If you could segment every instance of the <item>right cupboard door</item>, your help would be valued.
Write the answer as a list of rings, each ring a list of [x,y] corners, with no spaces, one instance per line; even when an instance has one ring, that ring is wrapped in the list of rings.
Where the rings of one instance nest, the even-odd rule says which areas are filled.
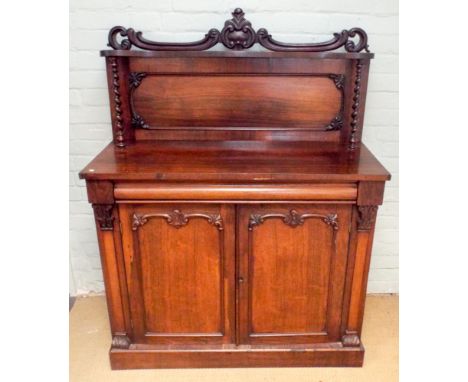
[[[238,207],[238,258],[237,281],[238,316],[237,341],[241,344],[301,344],[340,341],[340,330],[351,215],[351,205],[339,204],[263,204]]]

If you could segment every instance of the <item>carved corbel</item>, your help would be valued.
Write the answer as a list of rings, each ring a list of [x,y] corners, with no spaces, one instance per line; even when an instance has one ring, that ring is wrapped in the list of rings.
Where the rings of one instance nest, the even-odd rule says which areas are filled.
[[[92,205],[94,212],[95,218],[99,226],[102,231],[109,231],[113,230],[113,224],[114,220],[113,211],[114,204],[94,204]]]
[[[378,206],[371,205],[373,206],[358,206],[358,230],[361,231],[367,231],[371,230],[376,220],[377,210],[378,210]]]

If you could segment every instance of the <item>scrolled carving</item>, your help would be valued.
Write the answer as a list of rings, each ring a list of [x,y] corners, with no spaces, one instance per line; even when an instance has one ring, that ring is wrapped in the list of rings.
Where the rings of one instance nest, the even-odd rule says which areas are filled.
[[[325,42],[313,43],[284,43],[273,39],[265,28],[260,28],[256,33],[251,24],[245,17],[241,8],[236,8],[232,14],[233,18],[226,21],[221,33],[217,28],[210,29],[203,39],[194,42],[182,43],[154,42],[146,39],[142,36],[142,32],[136,32],[131,28],[126,29],[122,26],[115,26],[109,32],[108,45],[117,50],[128,50],[135,46],[141,49],[153,51],[178,51],[182,50],[189,51],[199,51],[209,49],[220,42],[229,49],[239,50],[251,48],[257,42],[265,48],[270,50],[277,51],[318,52],[331,51],[343,47],[348,52],[355,53],[363,51],[368,52],[367,35],[362,28],[354,28],[333,34],[333,38]],[[117,41],[120,35],[121,41]],[[355,42],[353,38],[359,39]]]
[[[361,74],[363,65],[361,60],[356,60],[356,72],[355,77],[354,88],[353,92],[354,92],[352,108],[351,121],[351,131],[349,145],[349,149],[353,150],[357,148],[358,140],[358,131],[359,117],[360,98],[361,78]]]
[[[219,41],[220,32],[216,29],[211,29],[202,40],[186,43],[177,43],[157,42],[148,40],[143,37],[141,32],[135,32],[135,30],[131,28],[127,29],[121,26],[115,26],[109,31],[108,40],[108,45],[114,49],[119,50],[129,50],[134,45],[140,49],[154,51],[179,51],[190,50],[197,51],[206,50],[216,45]],[[118,34],[122,37],[127,37],[119,43],[117,39]]]
[[[244,13],[241,8],[236,8],[232,14],[233,18],[226,21],[220,35],[220,40],[224,46],[230,49],[238,50],[250,48],[256,41],[256,33],[252,27],[250,22],[244,18]]]
[[[296,210],[292,209],[288,213],[284,214],[284,213],[256,214],[251,214],[249,219],[248,228],[250,232],[257,226],[264,223],[265,219],[274,218],[282,218],[284,223],[293,228],[295,228],[300,225],[304,224],[305,219],[312,218],[317,218],[322,219],[323,222],[331,226],[334,231],[338,230],[338,218],[337,214],[330,214],[326,215],[316,214],[299,214]]]
[[[378,210],[378,206],[373,205],[371,206],[358,206],[358,230],[361,231],[369,231],[372,227],[376,220],[377,210]]]
[[[148,74],[144,72],[130,72],[128,80],[129,80],[130,94],[129,98],[130,98],[131,122],[132,127],[144,128],[145,129],[149,128],[149,126],[141,116],[136,112],[134,104],[134,92],[137,87],[139,87],[143,80]]]
[[[113,204],[94,204],[92,205],[94,212],[95,218],[99,226],[100,230],[105,231],[113,230],[113,224],[114,220],[113,211]]]
[[[124,349],[129,349],[131,342],[127,335],[114,335],[112,339],[112,346],[113,348]]]
[[[348,31],[348,36],[347,40],[345,44],[345,50],[349,52],[359,52],[363,50],[364,50],[369,53],[369,48],[367,42],[368,38],[366,33],[363,29],[359,28],[353,28]],[[357,44],[352,40],[349,39],[349,37],[353,38],[358,35],[359,40]]]
[[[190,218],[204,218],[208,220],[208,222],[214,226],[220,231],[224,229],[222,217],[218,214],[191,213],[187,214],[183,213],[180,210],[176,209],[168,213],[163,213],[149,214],[141,215],[134,213],[132,217],[132,230],[136,231],[140,227],[147,223],[149,218],[162,218],[166,219],[167,223],[172,226],[176,228],[180,228],[188,224]]]

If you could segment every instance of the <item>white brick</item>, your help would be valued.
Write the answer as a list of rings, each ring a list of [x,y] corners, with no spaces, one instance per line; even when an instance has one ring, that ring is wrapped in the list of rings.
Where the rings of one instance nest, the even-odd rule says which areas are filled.
[[[392,74],[384,74],[376,73],[376,74],[369,76],[368,87],[368,91],[383,91],[398,92],[398,75]]]
[[[394,54],[379,54],[371,61],[370,68],[370,78],[374,78],[375,73],[397,74],[398,72],[399,56]],[[372,45],[370,49],[372,52]]]
[[[77,29],[71,31],[70,48],[78,50],[93,51],[96,57],[98,57],[103,61],[105,60],[101,57],[99,57],[99,51],[105,49],[108,41],[108,31],[103,29],[104,30],[75,30]]]
[[[95,71],[77,71],[71,70],[69,78],[69,85],[71,89],[107,89],[107,78],[105,70]]]
[[[91,89],[87,90],[83,90],[82,93],[82,101],[84,105],[99,106],[105,106],[109,108],[109,94],[107,89]]]
[[[231,9],[225,0],[199,0],[195,1],[177,0],[172,0],[172,7],[174,11],[189,12],[191,13],[196,12],[212,12],[216,11],[221,12],[224,18],[228,12],[231,12],[235,9]],[[246,12],[246,9],[243,10]]]
[[[79,51],[70,53],[70,68],[73,70],[78,70],[82,71],[87,70],[105,70],[105,62],[103,58],[99,56],[98,52]]]
[[[70,14],[70,27],[73,34],[75,29],[108,30],[113,26],[120,25],[130,27],[131,13],[113,10],[104,11],[84,10],[78,10]],[[105,44],[103,44],[103,48],[105,48]]]
[[[70,12],[74,12],[75,10],[86,9],[102,10],[107,9],[112,9],[114,10],[120,8],[124,10],[129,1],[123,0],[70,0]],[[148,0],[146,0],[146,4],[148,5]],[[157,2],[161,2],[160,0]]]
[[[71,107],[69,115],[70,121],[72,123],[110,123],[111,121],[109,108],[102,106],[87,106],[81,108]]]
[[[70,88],[69,95],[69,104],[72,106],[77,106],[81,104],[81,98],[80,91],[78,90],[71,90]]]
[[[399,266],[398,261],[398,257],[396,256],[378,256],[377,254],[373,254],[372,258],[371,259],[371,269],[398,269]]]

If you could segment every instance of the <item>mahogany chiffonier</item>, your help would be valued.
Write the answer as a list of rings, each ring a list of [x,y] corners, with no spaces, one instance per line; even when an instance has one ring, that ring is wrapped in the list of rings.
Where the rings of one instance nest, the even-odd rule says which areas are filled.
[[[109,32],[109,49],[101,52],[106,61],[112,121],[113,141],[82,170],[96,222],[112,336],[110,358],[113,369],[146,368],[288,366],[362,366],[364,353],[361,335],[366,288],[377,209],[383,200],[384,184],[391,177],[361,141],[370,59],[366,34],[360,27],[342,31],[323,43],[297,44],[278,42],[263,28],[256,31],[237,8],[221,30],[211,29],[202,40],[189,43],[164,43],[147,40],[141,32],[117,26]],[[223,50],[205,51],[221,42]]]

